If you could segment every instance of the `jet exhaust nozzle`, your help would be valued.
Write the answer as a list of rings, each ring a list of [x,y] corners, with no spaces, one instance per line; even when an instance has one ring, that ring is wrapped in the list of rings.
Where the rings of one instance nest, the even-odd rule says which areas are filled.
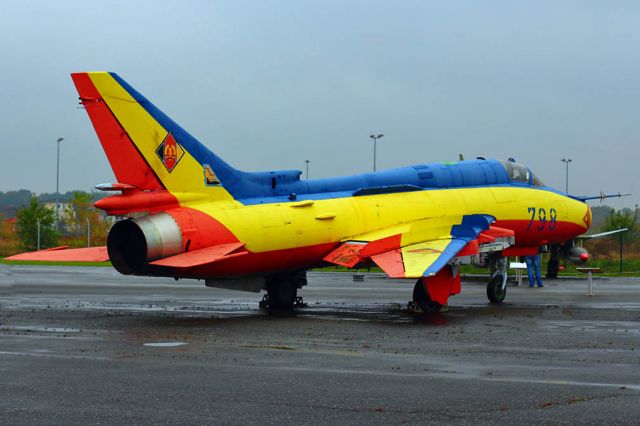
[[[107,241],[107,248],[109,256],[115,269],[124,275],[136,274],[146,267],[149,262],[159,259],[178,254],[183,252],[182,235],[180,228],[172,216],[165,212],[133,219],[128,219],[117,222],[110,230]]]

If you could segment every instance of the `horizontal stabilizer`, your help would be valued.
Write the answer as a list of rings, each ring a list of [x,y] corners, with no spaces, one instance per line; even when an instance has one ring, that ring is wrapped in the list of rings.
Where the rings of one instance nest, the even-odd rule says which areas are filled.
[[[70,249],[66,246],[49,249],[19,254],[5,258],[5,260],[14,261],[32,261],[55,262],[105,262],[110,260],[105,246],[85,248]]]
[[[184,268],[200,266],[235,257],[248,254],[249,252],[245,250],[239,251],[245,244],[237,241],[237,243],[233,243],[217,245],[160,259],[150,263],[151,265],[178,268]]]

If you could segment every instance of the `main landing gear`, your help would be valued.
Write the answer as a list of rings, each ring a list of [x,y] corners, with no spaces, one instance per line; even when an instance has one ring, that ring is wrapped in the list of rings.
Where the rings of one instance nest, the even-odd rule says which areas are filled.
[[[487,285],[487,296],[490,302],[496,304],[502,303],[506,297],[507,269],[507,257],[502,257],[498,254],[490,257],[489,262],[490,272],[491,270],[490,280]]]
[[[414,287],[413,294],[413,305],[418,307],[425,313],[441,312],[446,308],[449,297],[460,293],[460,281],[459,266],[455,265],[448,265],[443,268],[435,275],[418,279]],[[492,253],[486,260],[485,266],[489,266],[491,272],[490,279],[487,285],[487,297],[491,303],[499,304],[504,301],[506,294],[508,259],[501,256],[501,253]]]
[[[300,273],[284,274],[274,275],[266,278],[265,288],[266,292],[260,304],[260,308],[267,309],[271,311],[290,311],[295,307],[304,306],[302,298],[297,296],[297,291],[307,284],[306,274],[304,271]]]
[[[413,302],[421,309],[423,313],[432,313],[441,312],[446,309],[447,303],[449,296],[460,293],[460,277],[458,267],[452,266],[446,266],[435,275],[418,279],[414,287],[413,294]]]
[[[418,279],[414,286],[413,295],[413,300],[414,304],[418,306],[423,313],[434,313],[442,311],[443,306],[439,303],[432,300],[427,291],[423,279]]]

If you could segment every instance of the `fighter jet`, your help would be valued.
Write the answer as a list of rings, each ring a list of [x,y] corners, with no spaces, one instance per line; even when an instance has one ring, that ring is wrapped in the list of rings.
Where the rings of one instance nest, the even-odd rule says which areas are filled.
[[[541,245],[565,243],[588,231],[593,217],[585,200],[546,186],[528,167],[511,159],[504,161],[481,158],[466,161],[426,163],[343,177],[301,181],[301,170],[246,172],[235,168],[208,149],[114,72],[85,72],[71,74],[81,103],[87,112],[118,182],[98,185],[97,189],[115,193],[96,202],[94,206],[120,218],[110,230],[106,248],[40,252],[13,258],[73,260],[94,256],[108,258],[121,274],[204,280],[207,286],[259,292],[266,289],[264,304],[271,309],[290,309],[295,303],[299,289],[307,284],[306,271],[320,266],[339,265],[351,268],[371,264],[379,266],[389,277],[415,279],[413,300],[424,311],[436,311],[447,305],[449,297],[461,292],[460,265],[469,264],[490,268],[487,296],[492,303],[502,303],[506,295],[507,257],[536,254]],[[578,256],[580,263],[589,256]]]

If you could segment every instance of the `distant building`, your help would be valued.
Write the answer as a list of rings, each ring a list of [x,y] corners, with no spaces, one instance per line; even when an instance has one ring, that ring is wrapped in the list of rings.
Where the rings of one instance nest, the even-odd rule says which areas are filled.
[[[72,222],[70,215],[71,208],[71,204],[66,202],[59,202],[58,205],[58,229],[63,232],[68,231],[66,224]],[[56,202],[45,202],[44,205],[46,208],[52,210],[55,214],[56,208]]]
[[[61,202],[57,204],[59,205],[59,211],[60,215],[64,214],[65,211],[69,208],[70,204],[71,203],[65,202]],[[55,212],[55,208],[56,204],[55,202],[45,202],[44,205],[47,208]]]

